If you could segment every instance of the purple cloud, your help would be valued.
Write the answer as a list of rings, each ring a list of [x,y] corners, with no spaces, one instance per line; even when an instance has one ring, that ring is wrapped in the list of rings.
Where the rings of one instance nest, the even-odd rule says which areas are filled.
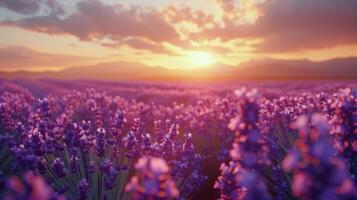
[[[4,7],[8,9],[18,13],[27,15],[28,14],[33,14],[37,12],[40,8],[40,1],[38,0],[0,0],[0,7]]]

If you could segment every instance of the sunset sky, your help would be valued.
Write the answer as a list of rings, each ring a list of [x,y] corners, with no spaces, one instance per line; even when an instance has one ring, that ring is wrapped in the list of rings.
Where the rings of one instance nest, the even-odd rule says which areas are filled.
[[[351,0],[175,0],[12,0],[0,0],[0,70],[56,70],[73,66],[91,65],[97,63],[122,61],[137,62],[152,66],[160,66],[173,69],[191,69],[207,67],[219,63],[227,65],[237,66],[244,61],[269,58],[282,59],[306,59],[318,61],[336,58],[357,56],[357,0]]]

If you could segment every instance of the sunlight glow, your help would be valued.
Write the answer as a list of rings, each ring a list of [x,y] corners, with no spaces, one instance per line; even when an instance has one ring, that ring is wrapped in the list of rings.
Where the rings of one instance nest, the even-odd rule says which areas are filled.
[[[192,64],[199,67],[204,66],[210,65],[214,63],[215,61],[213,55],[207,52],[199,51],[193,51],[188,53],[188,58]]]

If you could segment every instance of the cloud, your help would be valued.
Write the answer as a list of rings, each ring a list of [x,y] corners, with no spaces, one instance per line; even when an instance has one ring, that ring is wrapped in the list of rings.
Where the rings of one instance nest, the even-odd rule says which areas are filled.
[[[61,67],[66,67],[74,65],[79,64],[87,63],[91,61],[91,58],[85,57],[76,56],[60,55],[56,55],[52,54],[44,53],[31,49],[23,47],[15,46],[9,47],[0,47],[0,70],[16,70],[20,69],[45,68],[52,67],[55,69]]]
[[[197,25],[197,27],[201,28],[211,23],[213,23],[215,17],[211,14],[206,14],[205,12],[198,10],[193,10],[189,7],[188,6],[184,6],[178,7],[173,5],[169,5],[162,11],[163,15],[172,23],[175,24],[185,22],[190,22],[196,25]]]
[[[215,1],[221,9],[225,12],[234,12],[235,8],[235,1],[233,0],[215,0]]]
[[[159,42],[155,42],[144,38],[136,37],[127,37],[121,40],[116,40],[109,42],[103,42],[102,45],[113,48],[116,48],[124,46],[128,46],[135,49],[142,50],[147,50],[153,53],[164,54],[171,55],[175,55],[175,52],[172,51],[166,48],[163,44]]]
[[[171,5],[161,10],[132,6],[128,9],[120,4],[107,5],[98,0],[88,0],[80,1],[76,4],[77,10],[65,17],[57,17],[65,12],[62,7],[58,5],[58,0],[46,0],[46,4],[52,11],[50,15],[28,17],[15,21],[6,21],[0,22],[0,26],[11,26],[20,27],[27,30],[56,35],[68,34],[76,37],[84,41],[95,41],[109,47],[119,47],[126,45],[136,49],[146,49],[156,53],[162,53],[171,54],[162,43],[168,43],[183,49],[197,48],[189,44],[193,41],[201,43],[218,39],[224,49],[233,40],[253,40],[262,42],[252,45],[253,49],[258,52],[289,52],[310,49],[332,48],[341,45],[357,44],[357,0],[242,0],[238,1],[230,0],[215,0],[223,12],[223,16],[219,19],[212,14],[208,14],[200,10],[195,10],[187,6],[181,6]],[[19,12],[28,12],[25,7],[33,7],[32,12],[36,12],[35,0],[0,0],[0,5]],[[102,42],[109,40],[113,42]]]
[[[224,20],[225,26],[221,27],[217,26],[192,35],[193,38],[210,39],[219,38],[225,41],[237,39],[248,38],[253,39],[260,38],[264,41],[256,46],[257,51],[278,52],[290,51],[306,49],[315,49],[333,47],[346,44],[357,43],[357,1],[353,0],[272,0],[264,2],[258,6],[259,11],[264,15],[251,24],[238,24],[231,20]]]
[[[51,15],[57,16],[64,15],[66,12],[65,7],[63,1],[64,0],[46,0],[46,4],[49,8],[51,13]]]
[[[41,5],[40,6],[41,2],[38,0],[0,0],[0,7],[4,7],[8,9],[18,13],[27,15],[28,14],[35,14],[40,9]]]
[[[262,37],[266,40],[258,48],[264,51],[279,51],[292,50],[300,48],[305,48],[310,49],[332,47],[339,45],[357,43],[357,1],[351,0],[298,0],[282,1],[274,4],[267,4],[264,10],[266,15],[256,22],[256,29],[253,33],[258,37]]]
[[[2,26],[17,26],[31,31],[35,31],[50,34],[69,34],[77,37],[81,40],[99,40],[107,38],[117,38],[121,39],[127,37],[142,37],[156,42],[176,40],[178,36],[174,27],[169,24],[158,11],[151,9],[143,9],[139,7],[131,7],[130,9],[126,9],[119,5],[111,6],[105,5],[97,0],[86,0],[77,3],[77,11],[65,18],[61,19],[54,15],[30,17],[16,21],[8,21],[2,22]]]
[[[43,12],[47,12],[50,14],[55,16],[64,15],[66,11],[65,10],[65,5],[69,3],[64,1],[66,0],[0,0],[0,6],[12,11],[23,15],[27,15],[32,16],[37,14],[41,11]]]

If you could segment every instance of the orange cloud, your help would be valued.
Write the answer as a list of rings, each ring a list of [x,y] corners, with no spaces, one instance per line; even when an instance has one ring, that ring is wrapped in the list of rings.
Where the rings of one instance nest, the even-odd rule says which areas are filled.
[[[211,14],[207,14],[202,11],[192,10],[189,6],[179,7],[172,5],[167,6],[162,12],[164,16],[168,19],[168,21],[174,24],[180,23],[183,22],[190,22],[196,25],[201,28],[207,25],[208,24],[213,23],[215,17]]]
[[[257,19],[255,23],[249,24],[238,24],[231,20],[224,19],[225,27],[216,26],[212,28],[206,29],[201,32],[192,35],[193,38],[206,39],[212,39],[219,38],[225,41],[234,40],[238,38],[243,39],[261,38],[263,42],[255,46],[257,51],[272,52],[282,52],[306,49],[315,49],[333,47],[340,45],[351,44],[357,43],[357,1],[351,0],[342,1],[330,0],[319,1],[303,0],[279,0],[275,1],[268,1],[258,6],[258,10],[264,15]]]

